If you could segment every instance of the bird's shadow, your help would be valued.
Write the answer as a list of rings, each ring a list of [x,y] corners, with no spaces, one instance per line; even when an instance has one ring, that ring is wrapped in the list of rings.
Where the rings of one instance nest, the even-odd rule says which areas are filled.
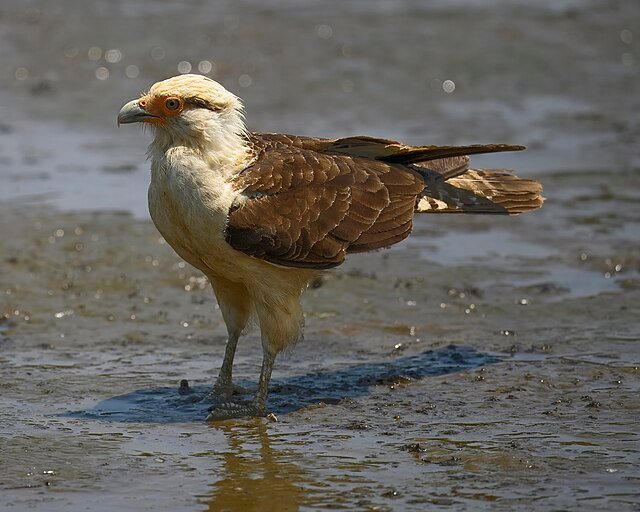
[[[285,414],[320,402],[335,404],[346,398],[353,398],[366,395],[372,385],[390,385],[468,370],[499,362],[501,359],[497,356],[480,352],[471,347],[451,345],[409,356],[403,356],[386,361],[357,364],[339,369],[322,371],[275,379],[272,382],[268,408],[276,414]],[[213,402],[207,396],[210,385],[198,385],[190,388],[188,393],[180,393],[178,387],[166,387],[142,389],[100,401],[93,408],[64,413],[65,417],[96,419],[103,421],[164,423],[183,422],[202,422]]]

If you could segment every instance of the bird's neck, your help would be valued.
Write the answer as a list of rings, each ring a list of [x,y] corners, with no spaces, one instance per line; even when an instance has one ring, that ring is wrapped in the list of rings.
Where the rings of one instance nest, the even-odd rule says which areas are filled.
[[[255,153],[243,124],[236,127],[228,127],[221,129],[216,126],[209,127],[201,132],[196,136],[192,134],[168,134],[159,130],[149,147],[148,153],[152,163],[152,168],[158,169],[164,167],[163,163],[176,154],[198,159],[208,169],[226,177],[230,177],[248,166],[255,157]]]

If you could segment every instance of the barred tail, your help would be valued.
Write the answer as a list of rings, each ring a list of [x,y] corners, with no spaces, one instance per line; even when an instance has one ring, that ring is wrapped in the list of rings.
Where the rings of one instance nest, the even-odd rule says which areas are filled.
[[[542,206],[544,199],[541,194],[543,185],[534,180],[520,178],[504,170],[469,170],[447,180],[441,179],[426,179],[427,186],[418,199],[416,207],[416,212],[435,213],[496,214],[513,215],[537,209]]]

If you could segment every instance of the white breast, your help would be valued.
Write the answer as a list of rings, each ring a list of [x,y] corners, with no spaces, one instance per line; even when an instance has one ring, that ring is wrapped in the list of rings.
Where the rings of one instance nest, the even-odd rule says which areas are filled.
[[[284,300],[288,297],[298,301],[300,293],[315,272],[311,270],[282,267],[247,255],[232,248],[225,240],[225,229],[230,207],[239,195],[233,185],[234,176],[252,162],[251,154],[244,162],[233,167],[221,167],[214,163],[204,161],[198,153],[181,146],[177,146],[163,152],[151,153],[152,165],[152,175],[149,190],[149,209],[154,223],[167,242],[186,261],[206,274],[214,284],[217,278],[243,283],[254,299]]]
[[[182,146],[170,148],[161,155],[152,155],[152,165],[151,182],[149,189],[149,210],[155,225],[166,240],[182,258],[206,273],[213,262],[233,258],[234,250],[225,242],[224,235],[228,212],[238,193],[233,189],[231,181],[232,174],[212,167],[195,152],[187,148]]]

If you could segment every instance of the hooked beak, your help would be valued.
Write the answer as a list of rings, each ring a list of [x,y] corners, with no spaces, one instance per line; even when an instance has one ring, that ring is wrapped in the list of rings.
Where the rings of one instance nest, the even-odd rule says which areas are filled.
[[[118,115],[117,120],[118,126],[121,124],[126,124],[140,122],[144,122],[159,117],[149,113],[143,108],[139,104],[138,100],[132,100],[123,106]]]

